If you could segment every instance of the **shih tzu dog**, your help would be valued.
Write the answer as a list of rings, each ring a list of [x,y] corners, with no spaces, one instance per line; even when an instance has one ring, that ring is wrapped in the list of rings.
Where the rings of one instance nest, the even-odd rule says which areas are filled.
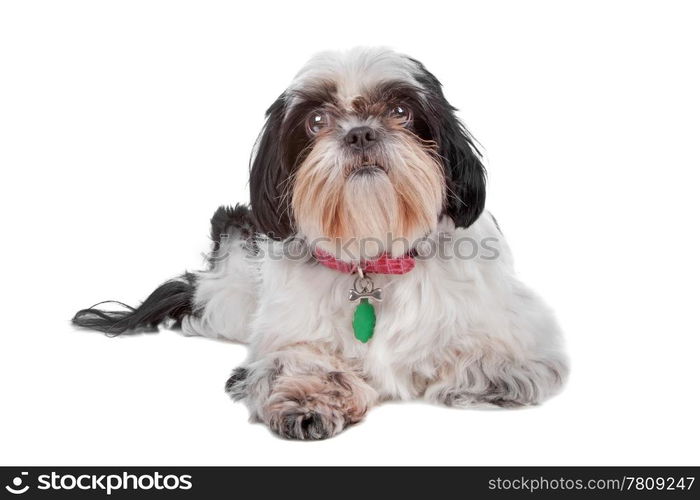
[[[250,206],[221,207],[212,218],[213,247],[207,270],[188,274],[160,285],[139,307],[113,311],[94,307],[77,312],[73,324],[113,334],[157,329],[161,325],[181,327],[185,334],[224,338],[250,345],[250,354],[244,365],[234,370],[224,388],[233,399],[246,402],[253,420],[263,422],[283,438],[325,439],[360,421],[369,409],[382,400],[419,398],[451,406],[533,406],[559,391],[569,372],[558,325],[545,304],[515,277],[510,252],[494,217],[485,210],[485,171],[473,140],[443,95],[440,82],[418,61],[386,49],[356,49],[348,52],[319,54],[308,63],[267,111],[267,119],[252,156],[250,170]]]

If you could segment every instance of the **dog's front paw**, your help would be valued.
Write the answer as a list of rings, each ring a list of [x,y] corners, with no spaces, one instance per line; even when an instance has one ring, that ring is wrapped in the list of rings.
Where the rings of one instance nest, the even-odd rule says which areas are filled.
[[[478,362],[454,372],[452,376],[444,381],[440,381],[427,389],[426,398],[452,407],[483,406],[495,406],[509,408],[536,405],[557,392],[561,387],[568,372],[567,366],[562,362],[554,360],[543,361],[535,360],[525,363],[517,363],[484,359]]]
[[[287,408],[270,411],[267,423],[272,430],[281,437],[288,439],[305,440],[323,440],[334,436],[342,431],[346,425],[345,417],[341,412],[327,407],[300,405],[295,402],[288,401],[282,404]]]
[[[462,408],[471,407],[491,407],[495,406],[505,408],[515,408],[534,404],[534,402],[525,398],[518,398],[500,390],[496,389],[479,394],[457,389],[451,390],[443,390],[435,399],[440,403],[450,407]]]
[[[349,425],[359,422],[368,410],[370,403],[376,395],[357,375],[341,372],[332,372],[327,374],[281,376],[276,380],[273,390],[263,407],[262,419],[272,430],[283,438],[305,440],[320,440],[335,436]]]

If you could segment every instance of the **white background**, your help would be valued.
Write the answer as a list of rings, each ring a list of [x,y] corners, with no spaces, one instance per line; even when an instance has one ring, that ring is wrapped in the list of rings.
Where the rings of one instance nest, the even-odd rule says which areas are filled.
[[[0,7],[1,326],[0,331],[0,464],[698,464],[699,292],[698,186],[700,166],[700,82],[698,12],[692,2],[454,2],[424,1],[224,2],[132,1],[3,2]],[[422,60],[444,83],[446,94],[487,152],[490,176],[487,202],[510,240],[521,277],[549,300],[565,330],[574,371],[564,393],[540,407],[517,411],[464,411],[416,403],[387,404],[371,411],[365,422],[334,439],[315,443],[287,442],[272,436],[263,426],[249,424],[244,406],[230,402],[222,389],[229,372],[245,358],[245,347],[171,333],[109,339],[98,333],[73,330],[68,321],[76,310],[111,297],[136,304],[162,281],[187,269],[197,269],[208,246],[208,219],[219,204],[247,200],[247,162],[265,111],[308,57],[319,50],[359,45],[388,45]]]

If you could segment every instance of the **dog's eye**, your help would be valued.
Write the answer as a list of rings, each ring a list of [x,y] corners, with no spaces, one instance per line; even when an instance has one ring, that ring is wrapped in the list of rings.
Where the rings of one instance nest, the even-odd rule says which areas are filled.
[[[390,113],[391,117],[401,122],[406,123],[410,121],[412,116],[410,109],[404,105],[398,105],[393,107]]]
[[[322,111],[315,111],[308,117],[306,126],[307,132],[311,135],[315,135],[328,126],[329,126],[329,119],[328,114]]]

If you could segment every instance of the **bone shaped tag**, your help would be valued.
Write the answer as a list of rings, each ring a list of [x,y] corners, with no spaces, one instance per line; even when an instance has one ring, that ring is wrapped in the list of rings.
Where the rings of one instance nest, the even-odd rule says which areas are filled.
[[[377,301],[382,301],[382,288],[377,288],[367,291],[359,291],[354,289],[350,290],[348,300],[352,302],[356,301],[363,298],[370,298]]]
[[[372,299],[378,302],[382,300],[382,288],[374,288],[374,283],[370,277],[363,274],[361,269],[358,269],[358,275],[354,282],[353,287],[349,292],[348,300],[352,303],[361,299]]]

